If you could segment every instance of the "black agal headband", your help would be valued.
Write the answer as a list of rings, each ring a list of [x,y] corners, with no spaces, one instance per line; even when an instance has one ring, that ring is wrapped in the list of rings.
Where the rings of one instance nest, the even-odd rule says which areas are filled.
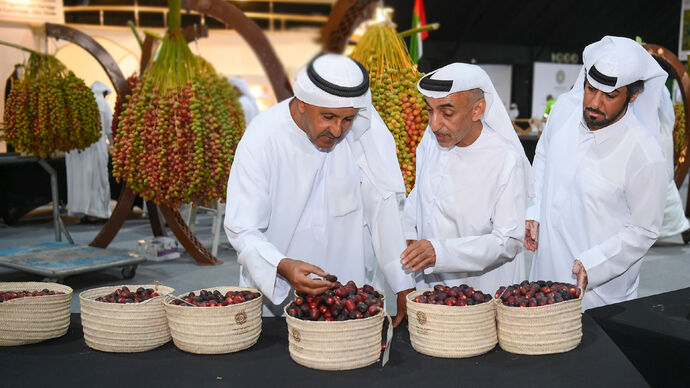
[[[367,70],[359,62],[352,60],[358,66],[362,73],[363,79],[361,84],[353,87],[346,87],[334,84],[326,80],[319,75],[314,68],[314,62],[324,54],[320,54],[310,61],[307,67],[306,72],[309,79],[319,88],[330,94],[341,97],[358,97],[364,95],[369,88],[369,76]]]
[[[617,81],[617,77],[607,76],[598,71],[593,64],[588,71],[588,76],[599,83],[608,86],[615,87]]]
[[[426,90],[444,92],[450,92],[453,85],[453,80],[437,80],[429,78],[435,73],[431,73],[422,78],[419,83],[420,87]]]

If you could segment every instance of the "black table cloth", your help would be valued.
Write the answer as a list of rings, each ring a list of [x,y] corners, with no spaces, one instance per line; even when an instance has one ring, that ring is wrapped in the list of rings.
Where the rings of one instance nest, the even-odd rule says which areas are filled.
[[[690,387],[690,288],[678,290],[588,310],[585,315],[591,315],[652,386],[671,387],[669,386]]]
[[[198,355],[186,353],[178,349],[170,342],[152,351],[129,354],[107,353],[90,349],[85,345],[79,314],[73,314],[70,329],[64,337],[37,344],[14,347],[0,347],[0,385],[8,387],[31,386],[155,387],[248,386],[296,386],[351,387],[374,386],[417,387],[422,386],[509,387],[530,386],[534,387],[603,386],[637,387],[646,385],[644,379],[593,320],[583,315],[583,341],[575,350],[561,354],[538,356],[525,356],[504,352],[498,347],[484,355],[463,359],[439,359],[418,354],[410,345],[408,331],[402,327],[395,329],[389,363],[381,369],[380,362],[357,370],[337,372],[319,371],[303,367],[293,362],[289,355],[287,337],[287,327],[284,318],[264,318],[262,332],[258,343],[244,351],[222,355]]]

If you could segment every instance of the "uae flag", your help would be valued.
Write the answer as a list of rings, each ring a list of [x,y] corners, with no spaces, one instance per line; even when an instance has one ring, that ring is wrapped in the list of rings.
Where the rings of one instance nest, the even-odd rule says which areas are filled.
[[[428,37],[428,32],[416,33],[410,37],[410,54],[413,61],[416,65],[423,54],[422,41]],[[411,28],[418,28],[426,25],[426,20],[423,0],[415,0]]]

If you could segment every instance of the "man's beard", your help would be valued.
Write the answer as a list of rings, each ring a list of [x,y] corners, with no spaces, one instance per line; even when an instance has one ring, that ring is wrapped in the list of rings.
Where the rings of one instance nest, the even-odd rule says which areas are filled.
[[[585,122],[589,129],[597,130],[605,127],[611,124],[620,118],[625,112],[627,110],[629,99],[627,99],[625,104],[621,108],[618,112],[611,117],[605,118],[601,121],[597,121],[593,119],[587,115],[587,111],[590,111],[601,114],[604,117],[604,113],[600,111],[593,108],[585,108],[583,111],[583,117]]]

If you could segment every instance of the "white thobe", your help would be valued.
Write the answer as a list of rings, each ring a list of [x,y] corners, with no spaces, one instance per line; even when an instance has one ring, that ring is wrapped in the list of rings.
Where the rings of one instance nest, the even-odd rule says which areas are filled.
[[[575,283],[576,279],[572,272],[574,260],[579,258],[588,273],[588,284],[583,301],[583,310],[590,308],[636,298],[642,258],[658,236],[662,220],[668,178],[663,155],[656,138],[641,126],[631,109],[616,123],[595,131],[590,131],[582,121],[582,108],[566,113],[565,125],[555,126],[555,120],[550,120],[538,143],[533,166],[536,198],[528,207],[527,218],[540,222],[537,250],[532,263],[531,278]]]
[[[111,213],[110,204],[110,192],[108,168],[108,146],[106,142],[106,138],[111,140],[112,111],[102,94],[97,93],[95,97],[100,112],[101,138],[83,150],[73,150],[65,154],[67,185],[67,209],[71,214],[92,216],[102,218],[109,218]]]
[[[259,109],[257,104],[253,96],[249,95],[242,95],[238,99],[242,108],[245,119],[247,127],[254,117],[256,117],[259,113]]]
[[[379,267],[394,292],[414,287],[414,280],[402,267],[398,258],[405,246],[398,201],[403,197],[402,175],[397,167],[389,174],[399,175],[399,193],[388,191],[378,183],[363,149],[365,141],[378,141],[376,147],[391,159],[390,165],[397,166],[394,140],[375,111],[372,117],[373,125],[357,139],[352,131],[328,152],[317,149],[304,132],[293,122],[286,99],[253,119],[238,146],[228,183],[225,229],[230,242],[237,252],[240,266],[240,285],[256,287],[265,294],[264,315],[281,315],[292,286],[277,272],[278,263],[284,258],[299,259],[321,267],[324,271],[338,276],[341,281],[353,280],[358,283],[372,283]]]
[[[486,293],[493,293],[502,285],[513,284],[525,279],[523,247],[526,192],[524,173],[520,157],[510,143],[484,123],[480,137],[468,147],[441,148],[429,127],[417,149],[416,185],[405,203],[404,228],[407,239],[428,239],[433,246],[436,256],[436,264],[416,273],[417,288],[426,288],[439,284],[452,285],[467,284]]]

